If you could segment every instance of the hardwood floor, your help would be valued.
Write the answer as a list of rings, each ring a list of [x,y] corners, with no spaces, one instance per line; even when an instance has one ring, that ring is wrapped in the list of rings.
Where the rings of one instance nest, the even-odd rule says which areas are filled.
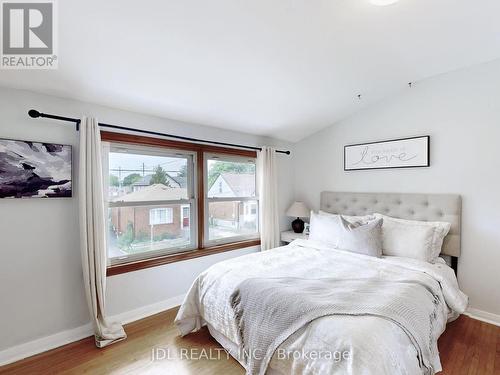
[[[103,349],[97,349],[93,343],[93,338],[88,338],[23,360],[0,368],[0,374],[121,374],[203,375],[207,374],[244,375],[243,369],[234,359],[226,357],[219,344],[211,337],[206,329],[183,338],[179,337],[172,323],[178,309],[173,309],[126,325],[128,339]],[[462,315],[457,321],[451,323],[438,342],[444,371],[440,374],[453,375],[500,375],[500,327],[478,321]],[[193,350],[193,354],[201,359],[189,360],[178,358],[182,355],[181,348],[185,351]],[[160,359],[152,361],[152,348],[161,348],[157,353],[157,358],[168,355],[175,358]],[[221,358],[216,358],[219,353]]]

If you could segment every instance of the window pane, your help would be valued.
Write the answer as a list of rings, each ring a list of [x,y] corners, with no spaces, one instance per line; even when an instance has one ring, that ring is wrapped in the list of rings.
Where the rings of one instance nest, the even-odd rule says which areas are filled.
[[[108,197],[110,202],[134,202],[188,199],[187,181],[188,169],[188,156],[166,156],[150,154],[141,154],[141,151],[116,148],[111,150],[109,154],[109,180]]]
[[[208,198],[221,197],[255,197],[255,183],[256,179],[255,174],[255,163],[252,161],[246,161],[238,162],[213,159],[207,159],[208,183]]]
[[[108,227],[108,257],[113,258],[161,250],[170,249],[174,252],[183,247],[191,245],[191,205],[176,204],[156,207],[146,206],[124,207],[109,208]]]
[[[208,216],[209,240],[214,240],[238,236],[248,236],[257,234],[258,230],[258,201],[225,201],[223,202],[209,202]]]
[[[149,215],[150,214],[149,224],[151,225],[166,224],[172,224],[173,222],[173,208],[169,207],[164,207],[166,208],[160,208],[150,209]]]

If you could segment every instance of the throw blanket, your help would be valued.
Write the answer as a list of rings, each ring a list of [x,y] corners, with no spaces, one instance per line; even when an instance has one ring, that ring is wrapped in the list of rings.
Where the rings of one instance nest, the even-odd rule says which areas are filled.
[[[434,374],[433,361],[437,354],[437,338],[441,333],[435,323],[438,310],[443,308],[444,301],[439,283],[432,277],[395,280],[385,280],[380,278],[346,279],[310,279],[287,277],[280,278],[251,278],[240,283],[231,297],[231,303],[234,310],[248,375],[264,375],[275,350],[290,336],[305,325],[318,318],[331,315],[374,316],[389,320],[401,328],[407,335],[417,351],[419,363],[424,373]]]

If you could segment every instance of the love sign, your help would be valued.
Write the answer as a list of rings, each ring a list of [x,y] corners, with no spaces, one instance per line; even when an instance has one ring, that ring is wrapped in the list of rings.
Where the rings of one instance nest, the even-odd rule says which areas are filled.
[[[344,146],[344,171],[354,170],[378,169],[397,168],[430,167],[430,152],[429,148],[430,136],[415,137],[384,141],[349,145]]]

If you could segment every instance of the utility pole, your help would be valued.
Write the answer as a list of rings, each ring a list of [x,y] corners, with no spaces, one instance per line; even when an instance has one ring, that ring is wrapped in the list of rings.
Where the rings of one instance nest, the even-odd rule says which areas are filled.
[[[122,186],[121,171],[121,167],[120,165],[118,169],[119,174],[118,179],[119,177],[119,190],[121,193]]]

